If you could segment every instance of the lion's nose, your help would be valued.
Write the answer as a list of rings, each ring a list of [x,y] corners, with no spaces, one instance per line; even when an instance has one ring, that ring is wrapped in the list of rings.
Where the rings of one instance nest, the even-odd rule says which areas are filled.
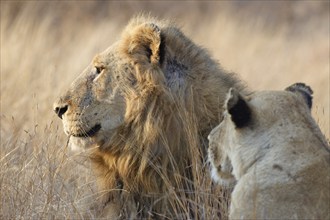
[[[64,105],[62,106],[58,106],[54,108],[55,113],[59,116],[58,117],[62,119],[63,114],[65,114],[65,113],[68,109],[68,105]]]

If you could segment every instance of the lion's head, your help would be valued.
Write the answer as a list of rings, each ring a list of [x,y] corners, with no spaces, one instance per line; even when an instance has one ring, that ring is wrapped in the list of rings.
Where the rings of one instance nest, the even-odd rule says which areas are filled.
[[[127,106],[123,92],[124,81],[128,79],[122,75],[132,73],[132,67],[124,63],[117,55],[115,57],[117,47],[115,45],[104,52],[96,56],[92,62],[74,82],[69,89],[55,104],[55,110],[59,117],[62,119],[65,133],[70,136],[70,141],[73,147],[87,147],[97,143],[106,142],[112,135],[114,130],[123,123],[125,112]]]
[[[159,193],[168,193],[170,189],[192,189],[194,186],[191,168],[193,161],[203,162],[195,159],[204,155],[206,151],[207,135],[221,118],[225,93],[230,87],[234,87],[243,92],[243,87],[233,74],[226,73],[209,55],[205,50],[197,46],[169,21],[161,21],[148,16],[140,16],[133,18],[124,31],[120,40],[103,52],[97,55],[86,69],[76,80],[67,92],[58,99],[54,106],[54,110],[63,121],[65,133],[70,136],[71,145],[87,148],[92,146],[96,147],[92,157],[99,172],[99,177],[102,187],[108,190],[119,187],[125,190],[140,195],[137,204],[150,204],[153,197],[162,201],[168,200],[167,196],[160,196]],[[161,213],[170,213],[171,208],[164,206],[164,202],[158,202],[160,208],[154,208]]]

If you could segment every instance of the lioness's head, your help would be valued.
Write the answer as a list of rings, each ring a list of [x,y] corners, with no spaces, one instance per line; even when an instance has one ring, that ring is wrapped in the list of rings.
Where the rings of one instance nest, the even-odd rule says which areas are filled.
[[[213,129],[209,136],[209,145],[208,154],[211,165],[211,170],[213,179],[222,185],[235,182],[235,178],[238,179],[239,173],[232,172],[234,165],[228,158],[233,157],[235,153],[239,154],[240,150],[245,149],[245,152],[250,152],[251,154],[240,155],[245,160],[251,160],[252,152],[260,150],[259,145],[266,149],[269,148],[268,144],[270,137],[274,138],[278,138],[278,142],[287,141],[287,138],[293,137],[307,133],[305,130],[317,128],[311,116],[312,98],[313,92],[310,87],[302,83],[297,83],[290,86],[283,91],[262,91],[254,93],[248,97],[242,96],[239,92],[234,89],[229,90],[224,107],[224,119],[217,127]]]

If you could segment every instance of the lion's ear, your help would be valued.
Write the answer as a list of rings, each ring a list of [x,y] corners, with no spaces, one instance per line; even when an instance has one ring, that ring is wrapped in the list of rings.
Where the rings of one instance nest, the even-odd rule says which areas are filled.
[[[162,63],[164,54],[164,40],[160,28],[156,25],[152,23],[146,23],[140,25],[129,31],[128,35],[126,37],[124,44],[126,48],[126,51],[130,57],[132,57],[135,61],[140,62],[148,62],[152,64],[160,65]]]
[[[291,92],[301,95],[304,99],[306,103],[310,110],[312,107],[312,102],[313,96],[312,98],[313,90],[309,86],[303,83],[296,83],[286,88],[285,90]]]
[[[251,110],[245,99],[238,93],[238,91],[233,88],[231,88],[228,93],[227,96],[225,104],[225,108],[231,116],[231,119],[237,128],[241,128],[244,127],[250,122],[251,118]]]

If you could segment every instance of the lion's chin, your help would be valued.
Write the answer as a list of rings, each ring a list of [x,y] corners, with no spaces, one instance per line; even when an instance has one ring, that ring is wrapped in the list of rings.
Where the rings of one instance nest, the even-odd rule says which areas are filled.
[[[88,138],[75,137],[71,136],[69,140],[69,147],[70,147],[72,151],[76,152],[80,152],[85,151],[89,149],[98,147],[100,145],[99,141],[96,140],[98,139],[88,137]]]
[[[96,148],[103,145],[104,143],[105,135],[101,132],[96,135],[92,137],[75,137],[71,135],[69,139],[69,144],[68,144],[72,151],[77,152],[85,151],[94,148]]]

